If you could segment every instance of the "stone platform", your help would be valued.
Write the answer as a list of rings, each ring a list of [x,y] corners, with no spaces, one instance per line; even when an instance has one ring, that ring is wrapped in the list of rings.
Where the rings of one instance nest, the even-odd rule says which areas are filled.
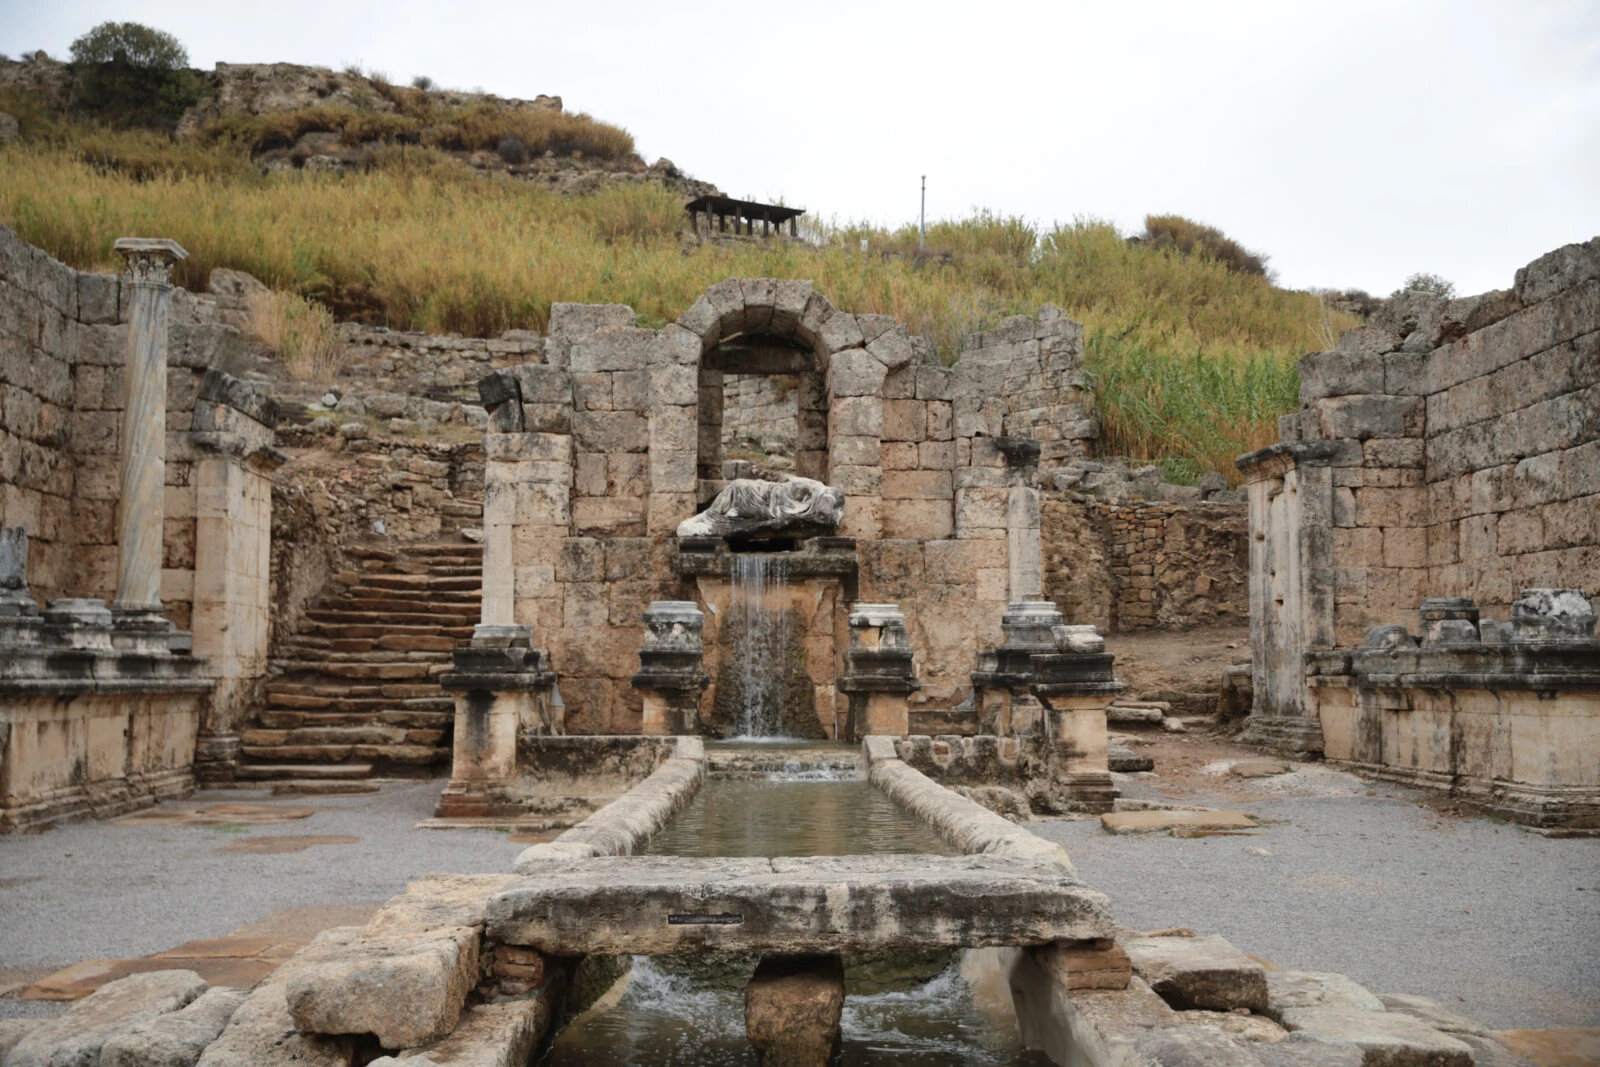
[[[614,954],[681,954],[707,951],[762,952],[825,952],[1023,946],[1111,937],[1111,922],[1100,897],[1060,864],[987,855],[947,856],[909,855],[753,858],[605,857],[570,865],[556,862],[503,889],[488,903],[488,936],[497,942],[534,948],[553,955]]]

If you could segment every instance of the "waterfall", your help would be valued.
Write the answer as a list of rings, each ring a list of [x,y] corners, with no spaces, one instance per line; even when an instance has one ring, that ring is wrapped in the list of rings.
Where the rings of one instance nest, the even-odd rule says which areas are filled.
[[[786,583],[787,561],[766,553],[743,553],[733,556],[731,610],[738,620],[732,652],[740,697],[737,713],[738,735],[745,737],[775,737],[783,735],[781,702],[784,697],[784,675],[791,665],[784,662],[784,611],[771,602],[777,590]]]

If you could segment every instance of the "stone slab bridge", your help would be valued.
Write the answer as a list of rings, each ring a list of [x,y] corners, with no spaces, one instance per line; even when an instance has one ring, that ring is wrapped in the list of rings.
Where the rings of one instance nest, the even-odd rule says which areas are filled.
[[[488,901],[486,935],[494,942],[528,947],[553,956],[686,954],[699,952],[822,953],[1033,946],[1113,937],[1112,922],[1100,896],[1059,863],[1007,856],[894,854],[869,856],[738,858],[631,856],[593,858],[577,866],[556,862],[503,888]]]

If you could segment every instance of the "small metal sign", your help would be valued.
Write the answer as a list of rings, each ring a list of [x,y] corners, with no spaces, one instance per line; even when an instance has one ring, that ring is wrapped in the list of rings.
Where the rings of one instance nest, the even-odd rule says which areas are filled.
[[[669,925],[725,925],[729,926],[742,925],[743,921],[742,913],[719,913],[701,914],[669,913],[667,921]]]

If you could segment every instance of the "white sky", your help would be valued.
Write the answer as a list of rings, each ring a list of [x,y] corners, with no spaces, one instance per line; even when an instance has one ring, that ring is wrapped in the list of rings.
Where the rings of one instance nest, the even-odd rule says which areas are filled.
[[[73,37],[106,19],[141,21],[176,34],[196,64],[285,61],[336,67],[356,61],[402,82],[424,73],[443,85],[528,98],[542,92],[631,130],[647,160],[663,155],[735,196],[778,197],[822,215],[897,224],[916,218],[919,175],[929,175],[929,217],[960,215],[977,205],[1047,223],[1088,214],[1136,231],[1146,213],[1178,212],[1203,221],[1268,254],[1282,284],[1391,291],[1413,270],[1442,274],[1466,293],[1509,286],[1516,267],[1557,246],[1600,234],[1600,3],[1595,0],[1098,1],[865,3],[492,2],[488,0],[276,0],[269,4],[186,0],[0,0],[0,51],[13,56],[40,48],[65,59]]]

